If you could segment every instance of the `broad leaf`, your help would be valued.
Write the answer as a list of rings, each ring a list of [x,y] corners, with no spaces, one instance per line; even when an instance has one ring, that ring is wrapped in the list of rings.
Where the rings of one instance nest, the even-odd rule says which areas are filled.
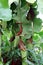
[[[30,38],[32,34],[32,30],[31,21],[30,22],[26,24],[22,24],[23,30],[21,36],[24,35],[25,38],[28,39]]]
[[[17,11],[17,15],[13,14],[15,15],[13,16],[16,21],[24,23],[30,22],[26,19],[27,11],[31,8],[27,5],[25,5],[25,6],[21,8],[17,8],[16,11]]]
[[[4,8],[8,8],[9,7],[8,4],[8,0],[0,0],[0,7]]]
[[[34,32],[38,32],[36,33],[40,32],[40,31],[42,27],[42,20],[39,18],[34,18],[33,22],[33,26]]]
[[[39,33],[40,36],[43,40],[43,31],[42,31],[40,32]]]
[[[7,9],[1,8],[0,9],[0,19],[4,21],[8,21],[11,20],[12,16],[12,11],[10,9],[6,8]]]
[[[33,39],[35,46],[40,46],[41,40],[39,34],[34,34],[33,37]]]
[[[9,9],[8,0],[0,0],[0,19],[4,21],[8,21],[11,20],[12,16],[12,11]]]
[[[30,22],[26,24],[24,24],[22,25],[24,34],[28,34],[31,30],[32,32],[32,29],[31,22]]]
[[[37,0],[38,10],[39,12],[43,13],[43,0]]]

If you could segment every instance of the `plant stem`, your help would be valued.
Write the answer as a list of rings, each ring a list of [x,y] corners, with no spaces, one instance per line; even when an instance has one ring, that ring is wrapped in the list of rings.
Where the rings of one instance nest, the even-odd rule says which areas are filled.
[[[24,51],[21,50],[22,60],[23,58],[22,63],[22,65],[28,65],[27,61],[26,63],[27,57],[27,51],[26,50]]]

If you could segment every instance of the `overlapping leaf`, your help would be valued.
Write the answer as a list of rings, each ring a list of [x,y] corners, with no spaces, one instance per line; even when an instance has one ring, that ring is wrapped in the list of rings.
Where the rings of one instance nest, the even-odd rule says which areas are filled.
[[[30,22],[26,19],[27,11],[31,8],[27,5],[25,5],[25,6],[21,8],[17,8],[17,15],[14,14],[14,19],[19,22],[25,23]]]
[[[34,18],[33,26],[34,32],[38,32],[36,33],[40,32],[40,31],[42,27],[42,20],[39,18]]]
[[[32,31],[31,20],[30,23],[24,24],[22,24],[23,29],[22,34],[23,35],[24,35],[26,39],[29,39],[30,38],[32,34]]]

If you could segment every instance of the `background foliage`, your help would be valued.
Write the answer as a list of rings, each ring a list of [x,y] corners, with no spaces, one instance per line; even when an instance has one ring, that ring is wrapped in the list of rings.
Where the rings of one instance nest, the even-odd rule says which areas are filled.
[[[0,65],[43,65],[43,24],[42,26],[43,21],[38,17],[37,17],[40,13],[40,11],[43,15],[43,1],[41,0],[12,0],[14,1],[9,4],[10,0],[0,0]]]

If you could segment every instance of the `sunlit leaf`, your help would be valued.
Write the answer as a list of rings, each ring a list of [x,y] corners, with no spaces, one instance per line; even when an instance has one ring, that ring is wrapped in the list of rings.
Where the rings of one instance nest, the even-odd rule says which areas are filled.
[[[29,3],[33,3],[37,0],[25,0]]]
[[[43,13],[43,0],[37,0],[38,10],[39,12]]]
[[[0,60],[0,65],[4,65],[3,64]]]
[[[0,19],[4,21],[8,21],[11,20],[12,16],[12,11],[9,9],[8,0],[0,0]]]
[[[8,0],[0,0],[0,9],[1,7],[4,8],[8,8],[9,7],[8,4]]]

